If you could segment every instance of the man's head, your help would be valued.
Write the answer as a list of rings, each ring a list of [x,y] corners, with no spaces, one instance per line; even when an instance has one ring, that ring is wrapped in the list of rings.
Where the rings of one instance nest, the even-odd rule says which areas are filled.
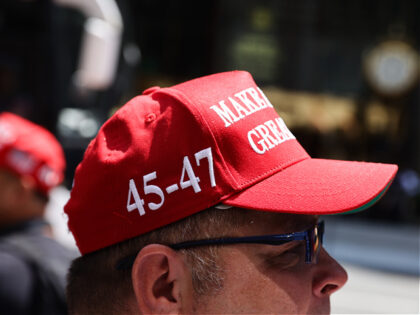
[[[329,295],[346,282],[346,273],[319,245],[317,223],[318,215],[362,210],[377,200],[386,191],[397,170],[395,165],[312,159],[299,144],[250,75],[245,72],[228,72],[200,78],[168,88],[151,88],[122,107],[102,128],[87,149],[83,160],[77,169],[71,197],[65,209],[69,217],[69,226],[83,255],[73,266],[70,276],[69,296],[70,306],[76,314],[90,313],[84,306],[114,308],[115,313],[241,313],[297,313],[324,312],[329,310]],[[181,242],[217,238],[216,244],[196,246],[180,249],[171,245]],[[77,294],[85,279],[90,279],[89,283],[100,290]],[[275,244],[267,242],[267,234],[274,234]],[[107,292],[112,295],[113,307],[105,299]],[[125,257],[134,257],[127,266]],[[237,237],[247,237],[245,242],[239,242]],[[256,244],[255,239],[265,241]]]
[[[51,133],[44,128],[16,115],[9,113],[0,113],[0,120],[0,226],[11,225],[32,218],[42,216],[48,199],[48,193],[51,188],[59,184],[63,179],[65,164],[64,154],[60,144]]]
[[[71,314],[137,314],[141,312],[148,314],[163,313],[212,314],[253,313],[280,313],[284,314],[325,313],[329,312],[329,296],[346,282],[347,275],[340,265],[322,249],[319,255],[317,264],[306,264],[304,255],[305,249],[302,242],[295,241],[279,246],[246,243],[227,246],[208,246],[177,250],[162,245],[173,244],[191,240],[290,233],[296,231],[303,231],[315,224],[317,217],[313,216],[260,212],[236,208],[226,210],[211,208],[170,225],[138,237],[86,255],[78,259],[73,263],[69,279],[68,295]],[[119,263],[134,254],[136,258],[133,265],[119,267]]]

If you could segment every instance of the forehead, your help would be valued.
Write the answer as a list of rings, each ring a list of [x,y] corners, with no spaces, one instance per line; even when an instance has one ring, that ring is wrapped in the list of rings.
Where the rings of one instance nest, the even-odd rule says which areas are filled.
[[[318,216],[312,215],[304,215],[281,213],[265,212],[261,211],[247,210],[244,213],[244,224],[239,229],[240,233],[244,235],[271,234],[289,233],[293,232],[302,231],[315,224],[318,220]]]

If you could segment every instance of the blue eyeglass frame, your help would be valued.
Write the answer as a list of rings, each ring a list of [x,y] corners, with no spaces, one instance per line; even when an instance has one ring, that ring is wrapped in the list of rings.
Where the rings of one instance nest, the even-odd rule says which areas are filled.
[[[324,221],[320,221],[311,228],[304,231],[285,234],[278,234],[258,236],[232,237],[207,239],[188,241],[172,244],[167,246],[175,250],[187,249],[193,247],[215,245],[244,244],[255,244],[278,245],[286,244],[286,243],[294,241],[305,241],[305,263],[315,263],[323,241],[323,237],[325,226]],[[122,270],[131,268],[137,255],[131,255],[120,260],[116,265],[116,269]]]
[[[324,221],[321,221],[309,229],[304,231],[285,234],[278,234],[258,236],[233,237],[210,239],[206,239],[191,241],[187,241],[170,245],[169,245],[172,249],[177,250],[200,246],[217,245],[240,244],[256,244],[277,245],[281,245],[289,242],[305,240],[306,244],[305,262],[310,263],[316,258],[323,240],[324,228]],[[320,241],[316,244],[314,244],[318,240]]]

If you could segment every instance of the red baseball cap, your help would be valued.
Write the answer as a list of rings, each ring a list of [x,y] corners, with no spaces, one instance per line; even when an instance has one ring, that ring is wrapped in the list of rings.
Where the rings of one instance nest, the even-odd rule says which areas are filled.
[[[206,76],[167,88],[154,87],[147,90],[140,96],[135,97],[115,113],[102,127],[85,152],[84,158],[77,168],[71,197],[64,209],[69,217],[69,227],[82,254],[88,253],[156,229],[215,205],[221,204],[256,210],[304,214],[329,214],[361,210],[376,201],[388,188],[397,171],[397,165],[316,159],[312,159],[301,146],[274,109],[271,103],[257,86],[248,72],[234,71]]]
[[[5,112],[0,114],[0,168],[6,169],[19,176],[26,176],[33,179],[37,190],[46,195],[52,187],[56,186],[63,180],[65,167],[65,157],[61,146],[53,134],[44,128],[21,117],[11,113]]]

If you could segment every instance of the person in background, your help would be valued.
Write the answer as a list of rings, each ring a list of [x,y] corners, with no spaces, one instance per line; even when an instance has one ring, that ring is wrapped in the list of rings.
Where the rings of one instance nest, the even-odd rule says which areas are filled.
[[[347,279],[346,271],[321,247],[324,228],[320,215],[360,211],[370,206],[386,192],[397,171],[397,165],[387,164],[313,159],[304,150],[248,72],[234,71],[206,76],[166,88],[153,87],[134,98],[116,112],[103,126],[86,150],[84,158],[77,168],[70,198],[65,207],[70,228],[82,255],[71,264],[67,294],[70,314],[84,315],[95,314],[323,314],[330,312],[330,296],[344,285]]]
[[[65,298],[66,275],[70,261],[77,256],[77,252],[63,246],[53,239],[51,227],[44,218],[49,191],[61,183],[63,179],[65,166],[65,157],[61,146],[55,137],[44,128],[12,113],[5,112],[0,114],[0,314],[26,315],[37,314],[59,315],[68,313]]]

